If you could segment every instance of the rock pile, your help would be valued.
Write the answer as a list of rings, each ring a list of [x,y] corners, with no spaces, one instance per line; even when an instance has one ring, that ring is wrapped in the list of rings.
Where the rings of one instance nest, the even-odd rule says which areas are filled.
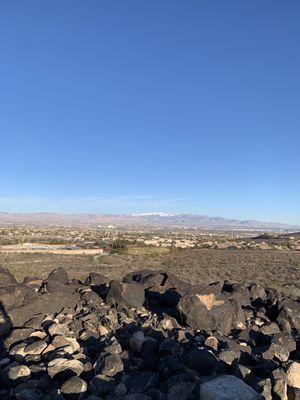
[[[112,281],[99,273],[91,273],[84,282],[69,279],[66,271],[62,268],[52,271],[44,282],[35,277],[27,277],[23,283],[18,283],[8,271],[2,268],[0,272],[0,399],[35,400],[83,399],[90,400],[108,399],[113,400],[246,400],[265,399],[300,400],[300,303],[298,298],[284,298],[275,291],[254,285],[246,286],[229,282],[190,286],[172,274],[161,271],[143,270],[126,275],[122,281]]]

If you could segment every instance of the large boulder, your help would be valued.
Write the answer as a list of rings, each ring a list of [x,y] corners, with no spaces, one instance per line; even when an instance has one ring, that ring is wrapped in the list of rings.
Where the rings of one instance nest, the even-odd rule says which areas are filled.
[[[181,356],[181,360],[184,365],[190,369],[196,371],[201,375],[206,375],[213,374],[216,372],[218,365],[218,360],[216,356],[210,350],[204,349],[193,348],[190,352],[186,352]]]
[[[277,320],[278,323],[281,328],[287,331],[295,331],[299,336],[300,332],[300,301],[288,300],[284,302],[282,306],[279,314]]]
[[[245,326],[245,322],[244,315],[238,302],[236,299],[226,299],[226,297],[221,296],[217,296],[213,293],[208,293],[204,291],[200,294],[194,293],[183,296],[178,305],[178,309],[182,318],[191,328],[195,330],[220,331],[224,334],[228,334],[233,329],[243,329]]]
[[[123,372],[124,368],[123,362],[118,354],[105,354],[105,353],[99,357],[96,362],[95,367],[96,372],[109,377],[113,377],[119,373]]]
[[[248,385],[238,378],[234,376],[228,375],[222,375],[205,383],[200,386],[200,399],[203,400],[257,400],[261,398],[259,394],[253,389]]]
[[[58,292],[65,293],[65,295],[71,294],[77,290],[81,285],[77,280],[69,280],[68,275],[64,268],[62,267],[61,267],[52,271],[51,271],[48,277],[43,283],[43,287],[42,292],[52,292],[56,293]]]
[[[162,286],[166,280],[167,275],[165,272],[159,271],[154,271],[149,269],[145,269],[145,270],[136,271],[129,273],[123,278],[123,282],[126,283],[130,283],[135,282],[139,283],[143,285],[145,289],[154,286]]]
[[[127,283],[115,281],[112,281],[109,288],[106,299],[106,303],[110,305],[117,305],[120,307],[138,308],[143,306],[145,299],[145,292],[143,286],[137,283]]]
[[[45,288],[47,292],[59,292],[64,293],[67,295],[72,293],[75,292],[79,285],[67,285],[57,281],[51,280],[50,280],[45,284]]]
[[[300,389],[300,363],[298,362],[292,362],[288,367],[286,374],[286,378],[287,384],[291,387],[295,388]]]
[[[63,267],[60,267],[50,272],[48,276],[47,281],[56,281],[62,284],[67,284],[69,279],[67,273]]]
[[[65,358],[57,358],[53,360],[51,360],[48,364],[47,369],[48,373],[52,380],[55,376],[56,379],[65,379],[76,375],[77,376],[81,375],[81,374],[84,370],[84,366],[82,362],[78,360],[74,359],[69,360]]]
[[[232,283],[228,281],[225,281],[224,284],[223,289],[223,293],[227,295],[227,297],[231,298],[235,298],[242,306],[249,306],[251,305],[250,294],[249,289],[245,286],[238,283]]]
[[[97,293],[101,298],[105,299],[106,295],[107,295],[108,287],[110,280],[109,278],[99,273],[93,272],[91,272],[85,281],[85,285],[90,285],[93,291]]]
[[[14,283],[12,284],[8,284],[4,286],[0,286],[0,297],[2,304],[2,306],[8,309],[12,307],[21,306],[25,305],[30,303],[36,299],[37,295],[34,289],[27,285],[20,283]]]
[[[86,277],[85,283],[86,285],[97,286],[109,284],[110,279],[102,274],[101,273],[91,272],[87,278]]]
[[[80,299],[79,293],[68,293],[64,292],[57,291],[59,292],[48,292],[42,295],[37,296],[34,301],[20,307],[14,307],[7,311],[8,315],[11,320],[13,327],[19,327],[24,325],[24,324],[35,316],[39,315],[44,317],[45,315],[50,314],[59,313],[63,308],[67,308],[69,307],[74,308],[76,304]]]
[[[163,271],[155,271],[146,269],[148,270],[135,271],[128,274],[124,277],[123,282],[128,283],[135,282],[139,283],[143,285],[144,289],[148,289],[161,287],[165,290],[171,289],[175,289],[181,292],[185,291],[190,289],[191,285],[178,278],[177,276],[171,273]]]
[[[256,305],[260,306],[265,300],[267,296],[266,292],[264,288],[256,284],[252,284],[247,288],[249,289],[250,299],[252,303],[254,306]]]
[[[176,307],[182,295],[190,291],[191,289],[191,285],[183,281],[171,273],[163,271],[155,271],[146,269],[148,270],[135,271],[128,274],[124,277],[123,282],[128,283],[132,283],[136,282],[143,286],[145,290],[145,295],[148,302],[148,306],[172,307]]]

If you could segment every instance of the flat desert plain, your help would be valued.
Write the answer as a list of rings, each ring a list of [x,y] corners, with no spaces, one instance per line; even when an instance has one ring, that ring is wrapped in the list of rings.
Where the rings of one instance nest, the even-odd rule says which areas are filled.
[[[161,269],[173,272],[187,281],[194,283],[207,283],[227,279],[234,282],[250,283],[257,282],[284,291],[290,286],[297,290],[294,286],[300,285],[300,251],[259,250],[240,250],[191,249],[167,252],[156,252],[145,254],[109,254],[105,255],[81,254],[22,253],[16,252],[0,253],[0,265],[8,268],[21,282],[25,276],[47,277],[48,272],[62,265],[67,270],[71,278],[84,279],[92,270],[114,277],[124,276],[129,271],[144,269]]]

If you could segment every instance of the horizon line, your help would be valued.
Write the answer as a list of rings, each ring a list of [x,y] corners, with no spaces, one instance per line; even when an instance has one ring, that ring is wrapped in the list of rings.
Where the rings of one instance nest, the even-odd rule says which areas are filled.
[[[292,227],[299,227],[300,229],[300,224],[294,223],[296,224],[291,223],[276,221],[266,221],[254,218],[247,218],[225,217],[218,215],[210,215],[201,213],[189,212],[166,212],[158,211],[148,212],[132,213],[94,212],[74,212],[52,211],[8,211],[0,210],[0,214],[17,215],[36,215],[40,214],[49,215],[75,216],[77,215],[84,216],[92,215],[111,216],[141,217],[150,216],[157,216],[164,217],[180,215],[196,216],[207,217],[213,219],[217,219],[217,218],[242,222],[255,222],[267,224],[273,224],[284,225]]]

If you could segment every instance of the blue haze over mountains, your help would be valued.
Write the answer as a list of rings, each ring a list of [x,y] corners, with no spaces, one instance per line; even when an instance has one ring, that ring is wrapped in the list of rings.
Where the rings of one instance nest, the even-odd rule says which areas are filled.
[[[174,214],[162,212],[155,212],[135,214],[71,214],[49,213],[8,213],[2,212],[0,215],[0,225],[37,225],[76,226],[90,226],[113,225],[117,227],[130,227],[134,226],[176,228],[193,228],[215,230],[259,230],[280,231],[284,230],[289,231],[300,231],[300,226],[283,224],[274,222],[264,222],[253,220],[246,220],[232,219],[195,214]]]

